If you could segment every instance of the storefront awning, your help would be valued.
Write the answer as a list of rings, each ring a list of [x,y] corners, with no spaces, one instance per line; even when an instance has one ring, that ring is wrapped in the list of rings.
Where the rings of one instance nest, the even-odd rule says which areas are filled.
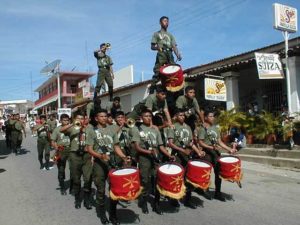
[[[49,104],[50,103],[56,101],[58,98],[58,96],[55,96],[43,102],[36,106],[32,109],[33,111],[38,109]]]

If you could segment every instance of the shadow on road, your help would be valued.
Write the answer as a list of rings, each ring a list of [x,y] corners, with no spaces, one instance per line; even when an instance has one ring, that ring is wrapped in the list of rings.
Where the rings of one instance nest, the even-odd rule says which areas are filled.
[[[6,171],[5,169],[1,168],[0,169],[0,173],[2,173]]]

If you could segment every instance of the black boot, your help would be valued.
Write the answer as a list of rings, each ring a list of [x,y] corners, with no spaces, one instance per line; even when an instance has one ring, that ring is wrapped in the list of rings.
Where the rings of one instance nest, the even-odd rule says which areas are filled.
[[[218,191],[216,193],[215,191],[214,199],[216,199],[220,201],[225,202],[226,200],[222,193]]]
[[[90,192],[84,192],[84,205],[86,209],[91,210],[92,208],[91,199]]]
[[[196,209],[198,207],[196,205],[191,202],[191,193],[189,190],[186,194],[184,202],[184,206],[185,206],[192,209]]]
[[[79,194],[75,194],[75,208],[77,209],[81,208],[80,194],[78,193]]]
[[[64,180],[59,180],[60,189],[61,195],[66,195],[67,193],[66,192]]]
[[[100,205],[99,208],[99,213],[100,219],[102,224],[108,224],[109,222],[109,221],[106,216],[105,209],[104,205]]]
[[[117,217],[116,212],[117,201],[111,200],[110,203],[109,218],[110,222],[114,225],[119,225],[120,223]]]
[[[155,212],[159,215],[162,215],[163,213],[160,208],[159,204],[160,198],[160,193],[156,190],[154,203],[153,210]]]
[[[138,206],[141,207],[143,215],[144,214],[149,214],[149,212],[146,199],[145,197],[140,197]]]
[[[39,160],[40,164],[40,169],[43,169],[44,167],[43,161],[41,160]]]
[[[49,167],[49,161],[47,160],[45,164],[45,169],[47,170],[51,169]]]

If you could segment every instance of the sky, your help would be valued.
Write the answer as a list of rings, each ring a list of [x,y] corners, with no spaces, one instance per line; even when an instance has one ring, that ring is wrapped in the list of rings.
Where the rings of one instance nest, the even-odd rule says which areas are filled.
[[[38,94],[32,92],[48,78],[44,75],[40,74],[40,70],[48,63],[56,59],[62,59],[60,67],[64,71],[68,70],[97,72],[96,60],[93,55],[93,51],[99,48],[100,43],[110,42],[112,47],[108,54],[112,57],[114,64],[112,68],[116,71],[132,64],[134,68],[134,81],[140,81],[143,72],[145,79],[151,79],[156,53],[150,49],[151,38],[154,32],[160,30],[159,18],[164,15],[169,17],[169,26],[168,31],[174,35],[183,58],[180,63],[183,69],[204,64],[273,44],[283,41],[282,33],[273,28],[273,1],[267,0],[147,0],[44,0],[0,0],[0,100],[11,100],[22,99],[37,100]],[[300,15],[300,0],[284,0],[279,3],[297,8]],[[290,35],[290,39],[299,36],[299,31]],[[93,85],[96,81],[95,75],[92,80]]]

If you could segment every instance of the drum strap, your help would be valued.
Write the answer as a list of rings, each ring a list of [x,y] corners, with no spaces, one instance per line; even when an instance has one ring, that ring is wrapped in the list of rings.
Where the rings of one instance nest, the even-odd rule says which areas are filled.
[[[215,136],[214,138],[210,132],[209,133],[206,127],[204,126],[203,125],[204,131],[205,129],[206,135],[207,135],[209,140],[213,146],[217,145],[218,143],[216,139],[215,140]]]

